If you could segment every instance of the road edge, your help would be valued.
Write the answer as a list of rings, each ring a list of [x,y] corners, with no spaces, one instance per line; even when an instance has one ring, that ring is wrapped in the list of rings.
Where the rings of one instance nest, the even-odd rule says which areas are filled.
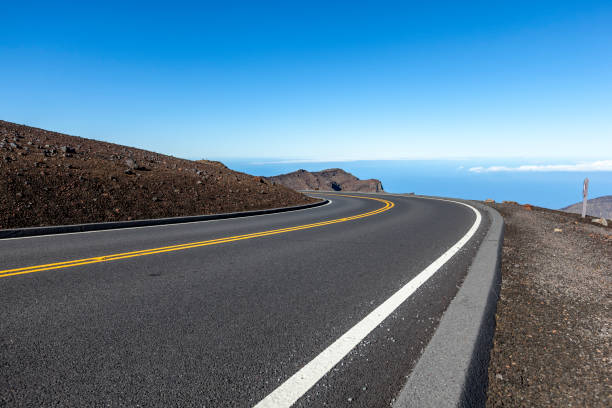
[[[439,325],[396,400],[393,408],[420,407],[484,407],[486,402],[486,393],[488,382],[488,366],[495,327],[495,316],[501,281],[501,252],[503,243],[504,223],[502,216],[494,209],[469,200],[481,212],[486,212],[492,222],[471,264],[463,284],[443,315]]]
[[[34,236],[84,232],[139,227],[167,225],[185,223],[206,221],[271,214],[300,210],[312,208],[328,204],[330,200],[323,200],[318,202],[302,205],[240,212],[213,214],[152,219],[125,221],[92,223],[56,226],[34,227],[0,230],[0,239],[28,237]]]

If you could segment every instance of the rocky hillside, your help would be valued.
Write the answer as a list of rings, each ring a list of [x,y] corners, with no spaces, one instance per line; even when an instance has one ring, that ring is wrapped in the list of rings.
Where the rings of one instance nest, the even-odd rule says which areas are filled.
[[[601,217],[609,219],[612,219],[612,195],[604,196],[588,200],[587,203],[587,214],[592,216]],[[582,210],[582,201],[564,208],[561,210],[567,212],[581,214]]]
[[[0,121],[0,229],[10,228],[154,218],[241,211],[297,205],[312,202],[313,199],[262,178],[232,171],[219,162],[186,160],[134,148],[57,133],[3,121]]]
[[[375,179],[361,180],[349,173],[341,169],[335,169],[329,169],[318,172],[311,172],[304,170],[300,170],[290,173],[266,178],[272,182],[276,182],[295,190],[311,190],[334,191],[376,192],[384,191],[381,181]]]

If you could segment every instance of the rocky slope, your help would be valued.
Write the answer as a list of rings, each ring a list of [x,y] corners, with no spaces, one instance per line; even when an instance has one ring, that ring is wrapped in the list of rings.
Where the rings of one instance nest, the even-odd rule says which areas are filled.
[[[0,229],[10,228],[154,218],[252,210],[304,204],[315,200],[280,185],[276,185],[264,179],[233,171],[218,162],[186,160],[134,148],[57,133],[3,121],[0,122]]]
[[[587,214],[592,216],[601,217],[609,219],[612,219],[612,195],[608,195],[588,200],[587,203]],[[561,209],[567,212],[581,214],[582,210],[582,202],[580,202]]]
[[[304,170],[300,170],[290,173],[266,178],[271,182],[276,182],[292,189],[297,190],[347,191],[364,192],[380,192],[384,190],[381,181],[375,179],[361,180],[344,170],[335,168],[336,169],[328,169],[318,172],[311,172]]]

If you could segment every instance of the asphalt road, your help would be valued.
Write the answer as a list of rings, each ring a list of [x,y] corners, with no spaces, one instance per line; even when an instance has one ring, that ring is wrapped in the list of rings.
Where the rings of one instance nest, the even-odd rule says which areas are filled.
[[[459,241],[474,224],[476,215],[470,208],[456,203],[408,197],[379,196],[393,205],[371,199],[321,194],[333,202],[318,208],[270,215],[194,223],[49,236],[0,240],[0,406],[253,406],[265,398]],[[296,402],[295,406],[388,406],[399,392],[461,282],[488,225],[484,218],[478,231],[467,244],[341,360]]]

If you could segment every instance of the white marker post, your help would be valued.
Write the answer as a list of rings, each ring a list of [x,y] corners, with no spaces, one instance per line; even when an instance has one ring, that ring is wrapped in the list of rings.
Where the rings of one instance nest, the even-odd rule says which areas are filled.
[[[583,197],[582,214],[582,218],[585,218],[586,213],[587,201],[588,191],[589,179],[587,178],[585,178],[583,185]]]

